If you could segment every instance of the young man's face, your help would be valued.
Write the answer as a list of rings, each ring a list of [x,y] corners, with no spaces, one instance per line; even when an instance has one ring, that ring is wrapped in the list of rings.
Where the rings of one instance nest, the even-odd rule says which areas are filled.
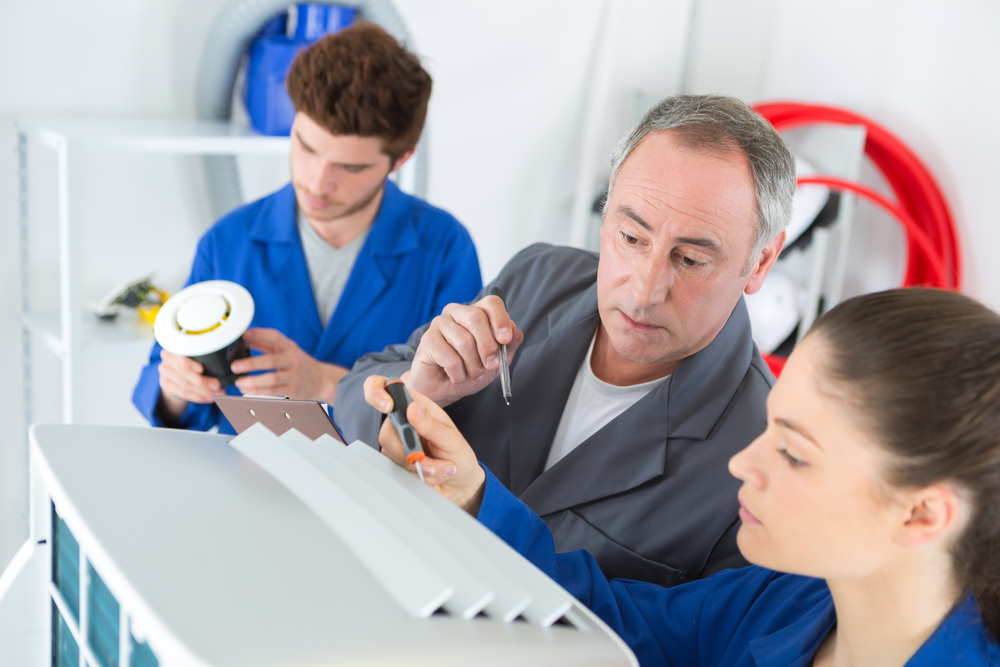
[[[334,135],[302,112],[296,114],[292,127],[290,157],[291,178],[300,211],[310,220],[317,223],[328,222],[353,214],[372,204],[382,190],[386,177],[398,165],[393,165],[389,156],[382,152],[382,140],[377,137],[363,137],[351,135]]]

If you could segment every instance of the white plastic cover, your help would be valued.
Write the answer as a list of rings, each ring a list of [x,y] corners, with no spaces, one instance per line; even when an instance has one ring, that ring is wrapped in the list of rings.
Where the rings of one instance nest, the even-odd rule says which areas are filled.
[[[154,323],[154,337],[164,349],[172,353],[189,357],[205,355],[225,348],[240,338],[250,325],[255,311],[253,298],[245,288],[233,282],[217,280],[193,284],[174,295],[160,309]]]

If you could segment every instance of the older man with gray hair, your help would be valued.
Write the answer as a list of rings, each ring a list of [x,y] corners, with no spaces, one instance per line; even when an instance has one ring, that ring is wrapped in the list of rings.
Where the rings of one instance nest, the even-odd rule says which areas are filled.
[[[364,390],[372,395],[379,382],[372,375],[402,375],[406,384],[444,406],[483,462],[508,488],[546,521],[560,551],[584,548],[593,554],[607,576],[643,580],[670,586],[744,564],[734,540],[739,524],[736,480],[727,473],[727,460],[765,430],[765,399],[774,380],[752,340],[743,294],[758,290],[782,248],[795,185],[794,159],[771,125],[740,100],[718,96],[679,96],[666,99],[651,109],[615,150],[598,255],[577,249],[534,245],[517,254],[472,305],[453,304],[404,344],[361,358],[341,384],[335,413],[346,435],[375,444],[382,416],[364,403]],[[501,396],[499,344],[507,344],[514,393],[509,407]],[[495,285],[506,290],[507,303],[489,294]],[[455,471],[423,471],[438,479]]]

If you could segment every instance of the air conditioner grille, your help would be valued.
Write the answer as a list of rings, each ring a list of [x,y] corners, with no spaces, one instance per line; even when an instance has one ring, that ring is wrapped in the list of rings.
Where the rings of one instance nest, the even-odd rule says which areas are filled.
[[[70,630],[55,604],[52,602],[52,667],[79,667],[79,647]]]
[[[146,643],[138,643],[131,632],[129,637],[131,645],[131,659],[130,663],[131,667],[158,667],[159,663],[155,655]]]
[[[80,549],[76,540],[63,520],[57,514],[53,504],[52,513],[53,558],[52,580],[61,595],[66,602],[75,620],[79,621],[80,574]]]
[[[91,564],[89,567],[88,608],[87,640],[101,667],[119,667],[119,621],[120,609],[119,604]]]

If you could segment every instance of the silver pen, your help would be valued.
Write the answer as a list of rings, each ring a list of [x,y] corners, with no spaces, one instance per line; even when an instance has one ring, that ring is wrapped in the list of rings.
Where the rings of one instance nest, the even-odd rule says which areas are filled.
[[[501,344],[501,384],[504,400],[509,407],[512,396],[507,350],[507,344]],[[505,291],[499,287],[495,287],[491,290],[491,294],[499,297],[506,307],[506,298]]]

